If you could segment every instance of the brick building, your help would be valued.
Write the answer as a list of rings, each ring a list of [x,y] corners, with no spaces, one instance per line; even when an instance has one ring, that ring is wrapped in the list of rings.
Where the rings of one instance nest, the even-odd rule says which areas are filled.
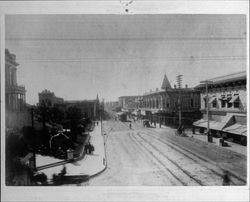
[[[175,88],[177,87],[172,88],[168,79],[166,75],[165,75],[162,83],[161,90],[157,89],[148,93],[145,93],[142,97],[142,102],[140,107],[142,116],[152,121],[155,121],[162,124],[169,125],[179,125],[179,117],[181,114],[181,123],[186,125],[190,125],[194,120],[198,120],[201,116],[200,111],[200,97],[199,90],[187,87],[183,88]]]

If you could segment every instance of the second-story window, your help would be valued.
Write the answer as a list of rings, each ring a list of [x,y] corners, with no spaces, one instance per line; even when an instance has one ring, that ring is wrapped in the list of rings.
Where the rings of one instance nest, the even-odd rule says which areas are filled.
[[[240,100],[234,102],[234,108],[239,108],[240,106],[240,102],[238,101]]]
[[[225,95],[222,95],[220,101],[221,99],[221,108],[225,108],[226,104],[226,102]]]
[[[212,103],[212,107],[215,108],[217,107],[217,101],[216,100]]]
[[[232,98],[231,94],[228,94],[227,100],[228,102],[227,103],[227,107],[230,108],[232,107],[233,103],[232,102]]]
[[[192,98],[191,97],[190,103],[190,105],[193,109],[194,106],[194,102]]]

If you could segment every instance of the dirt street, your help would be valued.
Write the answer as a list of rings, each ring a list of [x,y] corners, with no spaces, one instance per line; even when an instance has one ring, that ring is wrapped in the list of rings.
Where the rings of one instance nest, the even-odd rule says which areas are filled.
[[[222,177],[225,170],[229,171],[230,177],[233,185],[244,185],[246,177],[246,156],[226,150],[210,144],[187,137],[174,136],[174,130],[170,128],[144,128],[141,121],[132,122],[132,130],[129,126],[129,122],[111,121],[104,121],[104,133],[106,133],[106,148],[108,167],[102,174],[90,180],[89,185],[92,186],[153,186],[205,186],[215,186],[222,185]]]

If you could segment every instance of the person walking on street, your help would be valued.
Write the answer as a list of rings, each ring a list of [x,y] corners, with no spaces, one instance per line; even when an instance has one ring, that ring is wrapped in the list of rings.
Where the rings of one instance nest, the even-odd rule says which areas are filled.
[[[223,180],[222,185],[225,186],[230,186],[231,184],[231,180],[229,176],[229,172],[227,171],[225,171],[223,175]]]
[[[131,130],[132,127],[132,124],[130,122],[129,126]]]

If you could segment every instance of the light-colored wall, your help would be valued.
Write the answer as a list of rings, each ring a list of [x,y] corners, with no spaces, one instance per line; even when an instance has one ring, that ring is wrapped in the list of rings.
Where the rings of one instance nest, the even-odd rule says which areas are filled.
[[[246,87],[244,86],[241,86],[237,87],[233,87],[235,88],[230,87],[226,88],[222,88],[217,90],[208,91],[208,96],[210,101],[214,96],[216,97],[217,107],[215,108],[212,107],[212,104],[209,104],[210,111],[211,110],[215,110],[229,112],[239,112],[246,113],[247,109],[246,98]],[[234,94],[238,94],[239,95],[240,103],[240,107],[235,109],[233,105],[231,108],[228,108],[227,103],[223,109],[221,106],[221,101],[218,99],[223,95],[227,96],[227,94],[231,94],[233,96]],[[201,110],[205,110],[205,103],[204,99],[203,99],[206,95],[205,91],[203,91],[202,90],[200,100],[201,98]]]

